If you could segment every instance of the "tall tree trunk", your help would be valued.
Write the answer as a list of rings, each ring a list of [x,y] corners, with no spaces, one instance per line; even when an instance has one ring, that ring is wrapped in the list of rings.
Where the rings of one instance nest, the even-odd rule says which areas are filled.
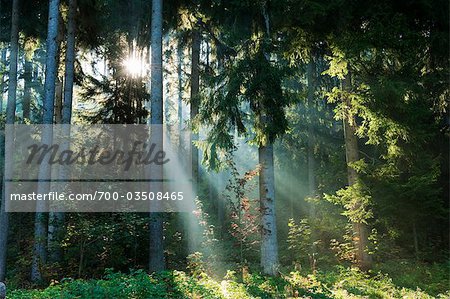
[[[278,251],[277,234],[275,208],[275,197],[274,174],[273,151],[273,144],[268,144],[266,145],[260,145],[258,150],[259,156],[260,172],[259,179],[260,199],[261,221],[261,265],[265,274],[272,275],[276,275],[278,266]]]
[[[217,214],[219,234],[220,237],[223,238],[226,229],[225,218],[226,212],[226,208],[225,201],[222,195],[226,185],[229,179],[229,171],[224,171],[219,173],[217,181],[218,190],[217,195]],[[220,73],[223,71],[224,63],[223,59],[217,55],[216,57],[217,61],[217,65],[218,73]],[[218,88],[219,83],[215,83],[217,84],[214,89]],[[216,54],[218,50],[217,48]]]
[[[194,29],[192,33],[192,52],[191,75],[191,81],[190,104],[190,118],[192,122],[195,119],[199,111],[199,69],[200,51],[201,39],[200,34],[198,30]],[[199,155],[198,148],[194,144],[198,139],[198,133],[191,132],[191,148],[192,176],[194,188],[196,192],[198,191],[199,175]]]
[[[179,142],[179,146],[180,155],[183,147],[183,107],[183,78],[182,74],[183,62],[183,48],[181,40],[181,38],[179,38],[177,48],[177,65],[178,87],[178,99],[177,108],[178,122]]]
[[[192,34],[191,57],[191,74],[190,83],[191,87],[190,92],[190,119],[192,124],[199,111],[199,73],[200,51],[201,40],[200,33],[197,29],[193,29]],[[195,133],[192,129],[190,136],[190,148],[191,158],[192,178],[192,182],[194,193],[198,195],[199,175],[199,152],[195,142],[198,141],[199,136],[197,130]],[[190,229],[188,229],[188,252],[192,253],[198,250],[200,242],[201,236],[200,230],[195,228],[199,228],[198,224],[198,220],[193,214],[189,214],[188,217],[189,225]]]
[[[61,124],[62,122],[63,91],[63,84],[64,86],[63,78],[60,77],[58,73],[59,67],[61,60],[62,43],[64,38],[64,21],[61,15],[59,15],[59,22],[61,25],[58,29],[57,42],[58,48],[57,53],[57,57],[55,91],[54,124]],[[57,235],[60,230],[59,212],[50,211],[48,215],[47,244],[47,254],[49,262],[58,262],[61,255],[59,248],[58,237]]]
[[[308,158],[308,192],[310,197],[315,198],[318,194],[317,190],[316,177],[316,163],[314,155],[314,150],[316,145],[315,142],[314,122],[315,118],[315,105],[314,101],[315,83],[314,76],[316,67],[313,56],[311,54],[310,60],[308,64],[307,70],[308,92],[307,96],[308,116],[308,152],[307,150]],[[313,262],[315,259],[314,257],[316,249],[315,246],[315,242],[317,237],[316,233],[313,229],[311,233],[311,238],[313,243],[311,246],[311,253],[310,257]],[[315,203],[311,201],[310,206],[309,215],[311,220],[315,219],[316,216]],[[314,263],[310,263],[313,265]]]
[[[43,116],[43,124],[52,125],[53,123],[55,95],[55,84],[57,75],[58,53],[58,38],[59,12],[59,0],[49,0],[49,6],[48,27],[46,48],[47,48],[45,79],[44,87]],[[32,281],[38,282],[42,279],[41,266],[46,263],[46,246],[47,232],[46,213],[44,212],[46,208],[46,203],[42,201],[38,201],[36,205],[34,243],[31,276]],[[44,160],[39,169],[38,178],[49,178],[51,170],[48,163]],[[53,136],[51,129],[44,129],[42,133],[42,143],[47,144],[51,144]],[[38,189],[37,193],[43,194],[48,192],[50,188],[50,182],[46,181],[40,181],[38,185]]]
[[[68,126],[71,122],[74,74],[75,50],[76,13],[77,7],[77,0],[69,0],[69,7],[67,25],[67,40],[65,60],[64,98],[63,99],[61,117],[61,123]],[[65,214],[62,212],[51,212],[49,215],[49,255],[52,261],[59,262],[62,260],[62,251],[60,246],[64,233]],[[62,180],[66,179],[67,175],[63,168],[60,172],[59,177]],[[64,136],[70,136],[70,128],[64,125],[63,130],[65,130]],[[65,150],[69,148],[69,144],[63,144],[64,148],[61,150]]]
[[[10,58],[9,80],[8,93],[6,115],[6,124],[14,124],[15,120],[16,101],[17,81],[18,56],[18,52],[19,24],[19,0],[13,0],[12,7],[12,20],[11,33]]]
[[[8,95],[6,117],[6,124],[10,125],[14,124],[15,120],[16,101],[17,79],[18,52],[19,24],[19,0],[14,0],[12,4],[11,46],[10,61]],[[4,281],[6,272],[6,263],[7,243],[9,227],[9,215],[6,211],[6,197],[5,195],[9,193],[9,187],[5,188],[5,182],[3,177],[2,184],[3,182],[2,195],[2,203],[0,209],[0,281]],[[13,142],[10,140],[5,144],[3,135],[1,147],[6,146],[6,150],[5,152],[8,156],[6,159],[11,159],[10,155],[13,149],[12,148]],[[9,162],[10,167],[4,171],[8,174],[12,171],[11,167],[13,166]]]
[[[258,149],[260,170],[259,179],[260,202],[261,218],[261,265],[265,274],[272,275],[277,275],[279,262],[278,257],[278,247],[275,206],[275,187],[273,145],[269,140],[267,135],[267,140],[266,144],[260,144]],[[266,2],[262,6],[262,15],[265,22],[266,38],[271,39],[270,28],[270,24],[269,15],[267,11]],[[260,120],[262,127],[267,124],[267,115],[260,115]],[[270,53],[264,52],[264,56],[270,65]]]
[[[164,109],[164,118],[163,122],[167,125],[170,125],[170,87],[171,83],[169,79],[167,79],[166,79],[165,90],[165,92],[163,92],[163,98],[165,98],[163,111]],[[170,49],[170,33],[166,33],[163,38],[163,47],[166,49]],[[171,55],[165,55],[163,57],[163,62],[165,56],[166,56],[167,61],[163,63],[171,64]],[[166,78],[167,78],[168,74],[167,73]],[[163,80],[164,83],[164,78]],[[163,76],[164,77],[164,73]]]
[[[62,124],[71,124],[72,110],[74,74],[74,66],[76,54],[75,46],[76,38],[76,20],[77,0],[70,0],[69,5],[69,9],[67,31],[67,41],[65,63],[65,75],[64,98],[62,114]]]
[[[415,257],[418,262],[419,259],[419,249],[418,236],[417,232],[416,221],[414,220],[412,225],[413,239],[414,243],[414,247]]]
[[[310,197],[315,197],[317,194],[317,190],[315,170],[315,159],[314,155],[315,141],[315,137],[314,126],[313,122],[315,115],[314,93],[315,89],[314,80],[315,64],[313,58],[311,58],[308,64],[307,70],[308,92],[307,98],[308,110],[308,142],[308,189]],[[315,213],[314,209],[314,205],[310,205],[312,206],[311,215],[313,218]]]
[[[359,160],[359,151],[356,133],[356,124],[354,115],[348,113],[344,118],[344,131],[348,180],[349,187],[358,183],[359,176],[356,170],[349,165]],[[359,267],[363,270],[368,270],[371,266],[371,256],[367,253],[368,239],[368,228],[366,224],[361,222],[352,222],[353,234],[353,240],[356,251],[356,261]],[[344,90],[351,91],[352,87],[351,76],[350,71],[349,73],[342,83]],[[350,100],[346,97],[347,107],[350,107]],[[356,204],[354,208],[359,209],[359,204]]]
[[[30,119],[30,114],[31,96],[32,74],[32,63],[30,59],[25,54],[24,75],[24,92],[22,101],[23,119]]]
[[[0,62],[2,67],[1,71],[0,80],[0,113],[4,112],[3,111],[3,99],[5,83],[4,76],[4,67],[6,64],[6,52],[7,52],[6,48],[5,48],[1,50],[1,60]]]
[[[58,124],[62,124],[62,116],[63,94],[63,84],[64,86],[63,78],[59,76],[59,66],[62,60],[61,57],[62,49],[62,45],[64,38],[64,21],[61,15],[59,15],[59,24],[61,24],[58,29],[57,42],[57,51],[56,58],[57,56],[56,73],[55,87],[54,114],[54,123]]]
[[[150,121],[151,125],[158,125],[162,127],[156,130],[152,129],[152,136],[155,133],[158,143],[162,148],[163,138],[162,126],[163,122],[163,89],[162,58],[162,16],[163,0],[152,0],[152,7],[151,40],[151,116]],[[163,236],[163,214],[154,212],[150,214],[149,225],[150,240],[149,253],[149,272],[161,271],[165,269]],[[162,169],[155,175],[162,177]]]
[[[24,58],[24,72],[23,76],[24,80],[24,85],[22,103],[22,123],[26,123],[30,118],[31,94],[32,78],[33,80],[32,71],[33,71],[31,57],[25,53]],[[21,173],[22,178],[25,179],[28,173],[28,168],[22,168]],[[27,155],[28,151],[25,147],[22,150],[22,155],[25,156]]]

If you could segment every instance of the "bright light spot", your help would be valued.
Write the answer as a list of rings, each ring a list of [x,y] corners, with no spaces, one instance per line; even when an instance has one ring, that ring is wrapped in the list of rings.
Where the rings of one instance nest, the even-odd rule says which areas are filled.
[[[144,63],[139,59],[135,57],[131,56],[132,57],[129,57],[123,61],[123,65],[126,69],[129,74],[134,77],[142,76],[145,74],[146,68]]]

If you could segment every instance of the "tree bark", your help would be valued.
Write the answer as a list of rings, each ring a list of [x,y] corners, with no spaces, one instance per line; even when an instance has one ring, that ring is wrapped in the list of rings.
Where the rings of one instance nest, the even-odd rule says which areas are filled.
[[[308,92],[307,96],[308,116],[308,123],[307,127],[308,133],[308,148],[307,152],[308,156],[308,191],[310,197],[315,198],[318,194],[317,190],[316,177],[316,163],[314,153],[316,142],[314,129],[315,111],[314,95],[315,89],[315,80],[314,76],[316,67],[313,55],[311,55],[310,60],[308,64],[307,71]],[[314,257],[316,250],[315,242],[317,238],[317,235],[314,229],[311,232],[311,238],[312,242],[311,247],[311,252],[310,256],[311,260],[315,261]],[[309,216],[312,221],[315,219],[316,215],[315,203],[310,201],[309,205],[310,209],[309,212]],[[315,265],[315,262],[310,264]]]
[[[43,124],[49,125],[53,124],[55,93],[55,84],[57,75],[58,53],[58,39],[59,13],[59,0],[49,0],[49,6],[48,27],[46,48],[47,47],[46,67],[44,88],[43,115]],[[46,250],[47,228],[45,208],[46,210],[46,203],[40,200],[36,205],[34,242],[32,267],[31,274],[31,278],[33,282],[38,282],[42,279],[41,266],[46,263]],[[49,178],[51,170],[48,163],[45,161],[40,165],[38,178]],[[47,144],[51,144],[53,137],[51,127],[42,131],[42,143]],[[50,188],[50,182],[46,181],[40,181],[38,185],[38,193],[44,194],[48,192]]]
[[[183,105],[183,78],[182,74],[183,62],[183,49],[181,39],[179,39],[177,47],[177,66],[178,88],[178,95],[177,110],[178,120],[179,142],[179,149],[180,155],[183,148]]]
[[[67,41],[65,63],[65,75],[64,98],[62,114],[62,124],[69,124],[71,123],[73,95],[74,70],[74,66],[76,54],[75,48],[76,36],[76,20],[77,0],[70,0],[69,5],[68,19],[67,32]]]
[[[259,156],[260,172],[259,181],[261,220],[261,265],[264,273],[270,275],[276,275],[278,267],[278,251],[277,234],[275,208],[275,196],[274,175],[273,152],[273,144],[268,144],[266,145],[260,145],[258,150]]]
[[[3,111],[3,99],[5,83],[4,78],[4,73],[3,75],[4,70],[2,69],[2,73],[0,76],[0,113],[4,112]],[[1,60],[2,68],[6,65],[6,49],[2,49],[1,54]]]
[[[152,0],[152,7],[151,42],[151,111],[150,124],[160,126],[160,128],[152,126],[152,136],[155,136],[160,147],[162,148],[163,136],[162,128],[163,120],[163,86],[162,63],[162,16],[163,0]],[[163,238],[163,214],[154,212],[150,214],[149,225],[150,240],[149,249],[149,272],[163,271],[165,268]],[[160,168],[156,175],[162,177],[162,168]],[[150,189],[153,189],[152,184],[150,184]],[[152,176],[155,169],[152,170]]]
[[[356,170],[349,165],[359,160],[359,151],[356,133],[356,124],[354,115],[347,113],[344,117],[344,133],[348,179],[349,187],[354,185],[359,181],[359,176]],[[353,240],[356,251],[356,261],[359,267],[363,270],[367,270],[371,268],[371,256],[367,253],[368,239],[368,228],[366,224],[361,222],[352,222],[353,234]],[[344,91],[350,91],[352,87],[351,77],[350,72],[342,83]],[[350,109],[351,101],[347,98],[345,98],[348,109]],[[359,204],[357,203],[354,208],[359,209]]]
[[[192,122],[195,119],[199,111],[199,69],[200,51],[201,39],[200,34],[198,30],[194,29],[192,33],[192,52],[191,75],[191,82],[190,105],[190,118]],[[191,136],[191,146],[192,178],[195,192],[199,191],[198,190],[199,176],[199,155],[198,148],[194,144],[198,139],[198,133],[192,131]]]
[[[264,273],[273,276],[278,274],[278,268],[279,264],[278,255],[278,247],[275,206],[275,185],[274,168],[273,145],[269,140],[269,136],[265,136],[267,140],[266,144],[260,144],[258,149],[260,170],[259,181],[261,220],[261,264]],[[262,6],[262,15],[264,19],[267,39],[271,39],[269,14],[267,13],[266,2]],[[260,117],[260,121],[263,127],[267,124],[267,116],[263,114]],[[264,56],[270,65],[270,53],[263,52]],[[259,109],[265,109],[263,107]]]
[[[191,156],[191,163],[192,185],[195,194],[198,194],[199,176],[199,151],[195,143],[199,138],[198,132],[194,131],[192,124],[198,114],[199,110],[199,74],[200,52],[201,38],[200,33],[197,29],[193,29],[192,33],[191,56],[191,66],[190,89],[190,114],[191,128],[189,148]],[[188,214],[189,221],[187,234],[189,242],[188,243],[188,252],[192,253],[197,251],[201,242],[201,234],[198,229],[198,220],[196,216],[192,214]]]
[[[163,97],[167,98],[168,99],[164,101],[164,109],[163,107],[164,113],[164,118],[163,122],[167,125],[170,125],[170,83],[168,79],[166,83],[163,88],[165,88],[165,92],[163,92]],[[163,47],[166,49],[170,49],[170,33],[166,33],[163,38]],[[169,64],[171,63],[171,56],[170,54],[167,58],[166,63]],[[163,55],[163,59],[164,61],[164,57]],[[164,84],[164,80],[163,78],[163,82]]]
[[[56,87],[55,94],[55,122],[56,124],[60,124],[62,123],[62,119],[63,91],[63,81],[59,78],[61,77],[57,77],[56,80],[55,89]]]
[[[61,96],[61,114],[60,121],[56,120],[57,123],[62,123],[63,125],[67,125],[71,124],[73,91],[75,52],[75,46],[76,16],[77,4],[76,0],[70,0],[69,5],[67,25],[67,40],[65,60],[64,97]],[[65,214],[62,212],[51,212],[49,215],[49,232],[48,236],[49,256],[51,261],[58,262],[62,261],[62,252],[60,244],[64,234],[64,230]],[[59,171],[59,178],[63,180],[67,178],[64,168]],[[67,126],[63,126],[64,133],[65,137],[70,135],[70,128]],[[63,144],[64,148],[62,150],[69,149],[69,144]]]
[[[16,101],[17,81],[18,50],[19,28],[19,0],[14,0],[12,4],[11,46],[10,59],[9,80],[7,104],[6,115],[6,124],[10,125],[14,124],[15,120]],[[9,228],[9,215],[6,211],[6,196],[9,192],[9,186],[7,189],[5,183],[4,177],[2,181],[3,185],[2,202],[0,209],[0,281],[5,281],[6,265],[7,243]],[[5,144],[3,135],[1,147],[6,146],[5,152],[8,156],[6,159],[12,159],[9,156],[13,151],[12,146],[13,144],[11,140]],[[11,163],[8,163],[9,167],[5,169],[5,173],[11,173]]]
[[[24,72],[24,93],[22,103],[23,117],[24,121],[26,119],[30,119],[30,112],[31,96],[32,74],[32,64],[31,60],[27,57],[25,57]]]
[[[308,189],[310,197],[315,197],[317,194],[317,190],[315,170],[315,159],[314,155],[315,139],[314,126],[313,121],[315,116],[314,91],[315,91],[314,78],[315,64],[313,58],[311,58],[308,64],[307,72],[308,90],[307,100],[308,106],[308,138]],[[314,205],[311,205],[311,215],[313,218],[315,213],[314,209]]]

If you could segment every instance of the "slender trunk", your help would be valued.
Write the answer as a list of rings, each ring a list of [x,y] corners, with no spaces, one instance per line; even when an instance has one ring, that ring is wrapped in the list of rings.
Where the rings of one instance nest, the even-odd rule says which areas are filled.
[[[73,90],[75,53],[75,39],[77,0],[70,0],[69,3],[68,19],[67,24],[67,41],[65,61],[64,96],[62,104],[61,121],[62,125],[68,125],[71,123]],[[62,212],[52,212],[49,216],[49,251],[51,260],[59,263],[62,259],[62,251],[60,245],[64,235],[64,230],[65,214]],[[61,169],[59,175],[62,180],[67,179],[67,173],[65,173],[65,169]],[[64,126],[63,129],[65,131],[64,135],[69,136],[70,134],[70,130],[69,126]],[[63,150],[69,149],[69,144],[65,142]],[[63,188],[62,192],[65,192],[65,188]]]
[[[314,126],[313,121],[315,116],[314,93],[315,88],[314,83],[314,78],[315,64],[313,59],[311,58],[308,64],[307,72],[308,88],[308,93],[307,97],[308,105],[308,119],[309,117],[308,126],[308,187],[309,195],[314,198],[317,194],[317,189],[315,171],[315,156],[314,158],[315,139]],[[313,209],[315,205],[311,205],[312,208],[310,216],[314,217],[315,212]]]
[[[82,274],[83,267],[84,261],[85,245],[86,241],[84,240],[80,243],[80,247],[79,252],[80,253],[78,269],[78,278],[81,278]]]
[[[314,198],[318,195],[317,188],[316,180],[315,163],[314,150],[316,145],[315,140],[314,124],[313,122],[315,118],[315,109],[314,96],[315,88],[314,75],[316,66],[315,65],[314,59],[311,54],[310,60],[308,64],[307,70],[308,92],[307,96],[308,116],[308,123],[307,127],[308,133],[308,148],[307,152],[308,156],[308,191],[310,197]],[[315,242],[317,237],[315,230],[311,230],[311,241],[312,239],[310,259],[313,261],[315,260],[315,253],[316,249]],[[310,202],[309,216],[312,222],[316,216],[315,202]],[[315,266],[315,262],[310,264]],[[312,271],[315,271],[314,266]]]
[[[225,220],[226,208],[225,201],[223,197],[223,193],[225,188],[226,183],[228,182],[229,176],[229,172],[223,171],[218,175],[217,182],[217,215],[219,230],[219,235],[222,239],[226,229]],[[224,64],[223,60],[220,56],[216,56],[218,73],[222,73]],[[216,83],[215,89],[218,87],[219,83]],[[223,91],[220,88],[219,92]]]
[[[60,77],[58,73],[59,66],[61,62],[62,45],[64,37],[64,21],[61,15],[59,15],[59,22],[63,26],[59,26],[58,30],[57,39],[57,51],[56,55],[57,59],[56,66],[55,94],[54,106],[54,121],[57,125],[62,123],[62,116],[63,94],[63,84],[64,86],[63,78]]]
[[[53,124],[55,93],[55,84],[57,75],[58,53],[58,42],[59,4],[59,0],[49,0],[48,30],[47,37],[47,48],[46,67],[44,88],[43,115],[43,123],[49,125]],[[31,276],[32,281],[37,282],[42,279],[41,266],[46,263],[46,244],[47,232],[46,213],[44,213],[46,206],[46,202],[38,202],[36,205],[34,243]],[[39,169],[39,178],[49,178],[51,170],[48,163],[44,160]],[[42,143],[47,144],[51,144],[53,137],[51,128],[42,130]],[[39,181],[37,193],[43,194],[47,193],[50,188],[50,182],[46,181]]]
[[[57,124],[61,124],[62,122],[62,111],[63,91],[63,84],[62,80],[58,77],[57,76],[55,89],[56,87],[55,94],[55,123]]]
[[[166,80],[165,89],[165,93],[164,91],[163,96],[166,100],[164,102],[164,123],[166,123],[166,125],[170,125],[170,102],[169,98],[170,94],[170,80]],[[171,34],[167,33],[164,36],[164,48],[169,49],[170,49],[170,35]],[[169,64],[171,63],[171,56],[170,54],[167,58],[166,63]],[[164,74],[163,73],[163,77],[164,78]],[[163,78],[163,82],[164,82],[164,80]],[[164,60],[164,55],[163,58]],[[167,74],[166,77],[167,79]]]
[[[274,167],[273,160],[273,144],[259,145],[259,163],[261,168],[259,177],[260,199],[261,221],[261,265],[265,274],[272,275],[276,275],[278,266],[278,251],[277,234],[275,208]]]
[[[183,78],[182,74],[183,62],[183,49],[181,39],[179,39],[177,49],[177,65],[178,87],[178,99],[177,108],[178,120],[179,142],[179,146],[180,155],[183,147],[183,107],[182,108],[183,102]]]
[[[28,119],[30,119],[30,112],[31,96],[32,74],[32,63],[30,59],[25,56],[24,73],[24,93],[22,103],[23,116],[23,120]]]
[[[349,165],[359,160],[359,152],[356,131],[356,125],[354,115],[346,115],[344,118],[344,133],[348,179],[349,186],[355,185],[359,181],[359,176],[356,170]],[[367,253],[368,239],[368,228],[366,224],[361,222],[352,222],[354,244],[356,251],[356,261],[359,267],[364,270],[370,269],[371,265],[371,256]],[[342,83],[344,90],[350,91],[352,86],[350,72]],[[348,98],[346,99],[348,108],[351,104]],[[357,209],[359,208],[358,204],[353,208]]]
[[[10,125],[14,124],[15,120],[16,101],[17,79],[18,51],[19,25],[19,0],[14,0],[12,5],[11,45],[9,79],[6,118],[6,124]],[[0,209],[0,281],[5,281],[6,267],[6,263],[7,243],[9,227],[9,215],[6,211],[6,197],[5,195],[9,193],[9,188],[4,188],[6,187],[4,179],[2,181],[3,185],[2,202]],[[5,152],[8,156],[6,159],[12,159],[9,156],[12,152],[12,140],[7,140],[13,136],[9,136],[7,139]],[[5,173],[11,173],[11,163],[8,163],[9,167],[5,169]],[[1,148],[5,147],[4,137],[2,136]]]
[[[192,33],[192,52],[191,75],[191,83],[190,106],[190,118],[192,122],[195,119],[198,113],[199,109],[199,69],[200,49],[201,39],[200,34],[198,30],[194,30]],[[194,144],[198,139],[198,133],[193,132],[191,135],[191,151],[192,159],[191,157],[192,167],[192,176],[194,188],[195,191],[199,191],[197,189],[199,181],[199,155],[198,148]]]
[[[190,83],[191,87],[190,92],[190,114],[191,126],[198,113],[199,109],[199,72],[200,50],[201,40],[199,31],[195,29],[192,32],[191,59],[191,74]],[[190,136],[190,146],[192,177],[192,183],[195,194],[198,194],[199,174],[199,152],[195,142],[198,141],[199,136],[197,131],[192,130]],[[197,223],[198,219],[194,215],[190,214],[189,225],[190,229],[188,231],[188,250],[190,254],[197,251],[200,243],[201,233],[193,227],[198,227]]]
[[[158,143],[162,148],[163,136],[162,128],[163,120],[163,86],[162,63],[162,16],[163,0],[152,0],[152,7],[151,42],[151,116],[150,121],[151,125],[158,125],[162,127],[155,130],[152,127],[152,133],[157,139]],[[149,225],[150,240],[149,249],[149,271],[152,272],[160,271],[165,269],[163,238],[163,214],[154,212],[150,214]],[[153,168],[152,173],[156,171],[160,172],[155,177],[162,176],[162,167],[158,170]],[[150,187],[152,190],[152,183]]]
[[[4,77],[4,67],[6,64],[6,49],[2,49],[1,54],[1,60],[0,62],[2,67],[0,77],[0,113],[4,112],[3,111],[3,97],[5,84]]]
[[[413,234],[414,248],[415,256],[416,260],[419,260],[419,250],[418,237],[417,232],[416,223],[417,222],[413,221],[412,230]]]
[[[61,108],[60,119],[56,119],[56,123],[61,123],[65,125],[71,124],[73,88],[74,74],[75,50],[75,45],[76,15],[77,5],[76,0],[70,0],[69,7],[67,25],[67,40],[65,62],[64,91],[61,84],[61,94],[60,98],[61,102]],[[65,214],[62,212],[51,212],[49,215],[49,227],[48,242],[50,259],[55,262],[60,262],[62,259],[62,251],[60,245],[64,235],[64,230]],[[64,168],[59,171],[59,177],[62,181],[67,178]],[[70,136],[70,129],[67,125],[62,128],[65,131],[64,136]],[[64,143],[62,151],[69,149],[69,144]],[[62,188],[64,193],[65,189],[66,188]],[[57,98],[59,100],[58,95]]]
[[[15,120],[16,101],[17,81],[18,55],[18,51],[19,23],[19,0],[13,0],[12,15],[11,39],[10,58],[9,80],[8,93],[6,115],[6,124],[14,124]]]
[[[71,122],[72,112],[74,73],[74,66],[76,54],[75,50],[76,34],[76,20],[77,0],[70,0],[69,5],[68,23],[67,30],[67,45],[65,61],[65,76],[64,97],[62,117],[62,124],[70,124]]]

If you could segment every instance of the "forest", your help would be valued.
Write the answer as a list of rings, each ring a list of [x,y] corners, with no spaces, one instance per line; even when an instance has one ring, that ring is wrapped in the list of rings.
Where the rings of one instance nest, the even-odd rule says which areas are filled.
[[[450,138],[449,83],[449,2],[445,0],[171,0],[0,0],[0,125],[1,195],[0,208],[0,298],[450,298],[449,145]],[[130,158],[144,138],[150,138],[158,167],[140,168],[97,165],[61,167],[57,172],[44,155],[37,167],[20,166],[28,151],[27,145],[35,139],[44,144],[57,144],[58,130],[62,130],[62,150],[103,143],[103,154],[91,153],[101,163],[106,150],[131,149]],[[91,211],[75,201],[59,210],[40,200],[12,203],[12,193],[30,186],[35,194],[54,196],[86,196],[80,190],[94,190],[108,197]],[[121,194],[143,203],[140,210],[111,205]],[[94,132],[116,127],[122,140],[97,138]],[[16,131],[43,128],[26,138]],[[184,200],[188,203],[168,208],[163,203]],[[78,179],[79,189],[67,187]],[[177,192],[152,192],[160,188]],[[155,179],[139,181],[139,175]],[[140,140],[131,147],[132,138]],[[58,161],[64,163],[63,152]]]

